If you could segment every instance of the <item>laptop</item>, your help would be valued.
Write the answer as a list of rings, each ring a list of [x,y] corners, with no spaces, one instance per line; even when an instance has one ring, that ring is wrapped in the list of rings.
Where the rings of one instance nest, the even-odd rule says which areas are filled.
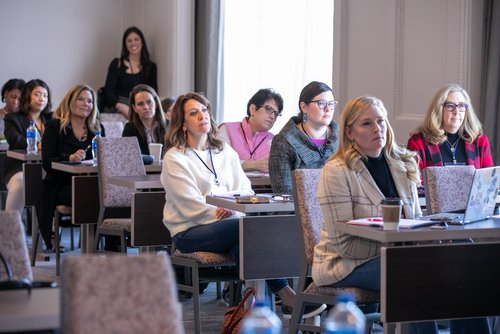
[[[472,181],[468,197],[466,209],[464,213],[456,212],[446,212],[429,215],[421,218],[437,221],[443,221],[452,224],[462,225],[490,218],[494,214],[498,189],[500,186],[500,166],[496,167],[492,167],[475,170]]]

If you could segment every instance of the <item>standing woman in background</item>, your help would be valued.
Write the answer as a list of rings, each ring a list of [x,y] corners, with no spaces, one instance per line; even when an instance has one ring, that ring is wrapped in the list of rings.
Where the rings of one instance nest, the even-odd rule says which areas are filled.
[[[86,85],[77,85],[67,92],[54,114],[54,118],[48,122],[42,140],[43,149],[42,153],[43,167],[46,172],[46,176],[43,183],[43,191],[44,195],[41,201],[41,208],[38,212],[38,216],[40,232],[48,250],[54,248],[51,242],[52,220],[56,205],[62,205],[70,207],[72,202],[72,191],[71,184],[72,174],[52,169],[52,162],[66,161],[75,162],[92,159],[91,143],[96,131],[101,131],[101,135],[105,137],[104,128],[99,123],[97,119],[98,114],[96,94],[92,88]]]
[[[124,137],[137,137],[142,154],[146,155],[150,155],[149,146],[150,143],[159,143],[164,144],[164,140],[167,126],[162,108],[160,99],[155,90],[150,86],[142,84],[135,86],[130,95],[130,101],[132,108],[130,115],[130,120],[125,125],[122,135]]]
[[[337,101],[334,100],[333,90],[325,83],[314,81],[302,88],[299,100],[299,115],[291,118],[279,133],[273,138],[269,159],[269,170],[272,188],[274,193],[290,194],[293,192],[291,171],[302,168],[321,168],[331,155],[337,150],[337,123],[332,120]]]
[[[5,139],[3,134],[4,130],[4,124],[3,119],[7,113],[17,112],[19,109],[19,101],[21,94],[23,88],[25,84],[25,81],[21,79],[9,79],[3,86],[1,90],[1,101],[5,103],[4,107],[0,111],[0,139]]]
[[[39,79],[29,80],[24,87],[21,94],[19,112],[7,114],[4,119],[5,125],[5,137],[9,145],[9,150],[26,150],[27,146],[26,137],[26,130],[30,125],[30,121],[34,121],[38,133],[37,137],[40,141],[45,129],[45,125],[51,117],[50,113],[52,108],[51,101],[51,93],[47,84],[43,81]],[[7,157],[5,169],[5,182],[7,185],[8,192],[5,209],[7,210],[15,210],[22,213],[24,205],[24,180],[22,170],[23,161]],[[38,142],[38,149],[41,150],[40,142]]]
[[[473,109],[470,98],[466,90],[457,84],[448,84],[440,89],[433,98],[426,115],[423,124],[413,131],[407,145],[408,149],[415,151],[420,155],[419,165],[420,171],[429,166],[458,165],[473,165],[476,169],[494,166],[488,139],[483,133],[482,126]]]
[[[115,58],[109,66],[104,91],[105,108],[103,112],[117,112],[123,115],[127,119],[129,119],[129,95],[133,88],[140,83],[147,84],[157,91],[157,69],[156,64],[151,61],[143,33],[136,27],[130,27],[123,33],[122,44],[122,49],[120,58]]]

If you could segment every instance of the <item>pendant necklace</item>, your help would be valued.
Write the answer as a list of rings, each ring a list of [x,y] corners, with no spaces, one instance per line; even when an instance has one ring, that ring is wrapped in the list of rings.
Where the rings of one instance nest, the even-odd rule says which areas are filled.
[[[254,149],[253,152],[250,148],[250,146],[248,140],[247,140],[245,132],[243,128],[242,123],[240,123],[240,127],[242,131],[244,138],[246,144],[250,155],[250,159],[253,159],[253,155],[255,152],[260,146],[267,137],[267,135],[262,139]]]
[[[212,169],[210,169],[210,168],[205,162],[197,153],[194,149],[191,149],[191,150],[209,171],[213,174],[215,178],[214,182],[216,186],[220,186],[220,181],[219,183],[217,175],[213,162],[212,153],[211,149],[209,149],[209,153]]]
[[[456,158],[456,147],[460,139],[460,136],[452,145],[446,137],[446,141],[450,149],[452,155],[453,163],[455,164],[457,163]]]
[[[321,149],[316,145],[314,143],[312,139],[309,135],[305,129],[303,125],[303,122],[301,122],[301,127],[303,131],[310,140],[312,141],[316,148],[322,159],[324,159],[327,146],[328,127],[326,130],[325,133],[325,143],[324,143],[322,148]]]

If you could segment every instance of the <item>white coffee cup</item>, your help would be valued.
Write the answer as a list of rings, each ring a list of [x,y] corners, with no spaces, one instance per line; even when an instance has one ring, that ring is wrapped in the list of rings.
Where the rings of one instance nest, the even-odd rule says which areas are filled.
[[[158,162],[162,160],[162,150],[163,144],[159,143],[150,143],[149,146],[149,151],[151,156],[153,156],[154,162]]]
[[[382,212],[383,216],[383,230],[399,230],[399,224],[401,215],[402,207],[402,202],[400,198],[386,198],[381,201]]]

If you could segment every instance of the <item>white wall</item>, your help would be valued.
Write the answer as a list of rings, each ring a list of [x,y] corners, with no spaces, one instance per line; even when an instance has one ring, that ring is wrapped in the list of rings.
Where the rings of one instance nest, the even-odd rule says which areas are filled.
[[[193,50],[192,43],[186,43],[187,38],[179,38],[179,33],[189,37],[193,34],[192,19],[194,11],[193,0],[46,0],[42,1],[20,0],[12,1],[0,0],[0,30],[2,34],[0,50],[0,85],[15,77],[27,80],[35,78],[43,79],[51,88],[53,95],[53,108],[55,109],[67,90],[77,83],[86,83],[97,89],[104,85],[108,66],[111,60],[120,55],[122,34],[127,27],[137,25],[145,35],[152,58],[157,64],[158,68],[159,93],[161,97],[178,94],[192,89],[194,80],[194,62],[190,56]]]
[[[406,144],[410,132],[421,122],[432,97],[439,88],[445,84],[455,82],[464,86],[470,94],[476,110],[480,110],[480,79],[482,50],[481,41],[483,0],[370,0],[336,0],[335,4],[334,89],[338,94],[342,107],[348,99],[367,94],[374,95],[382,99],[389,112],[390,120],[399,143]]]

